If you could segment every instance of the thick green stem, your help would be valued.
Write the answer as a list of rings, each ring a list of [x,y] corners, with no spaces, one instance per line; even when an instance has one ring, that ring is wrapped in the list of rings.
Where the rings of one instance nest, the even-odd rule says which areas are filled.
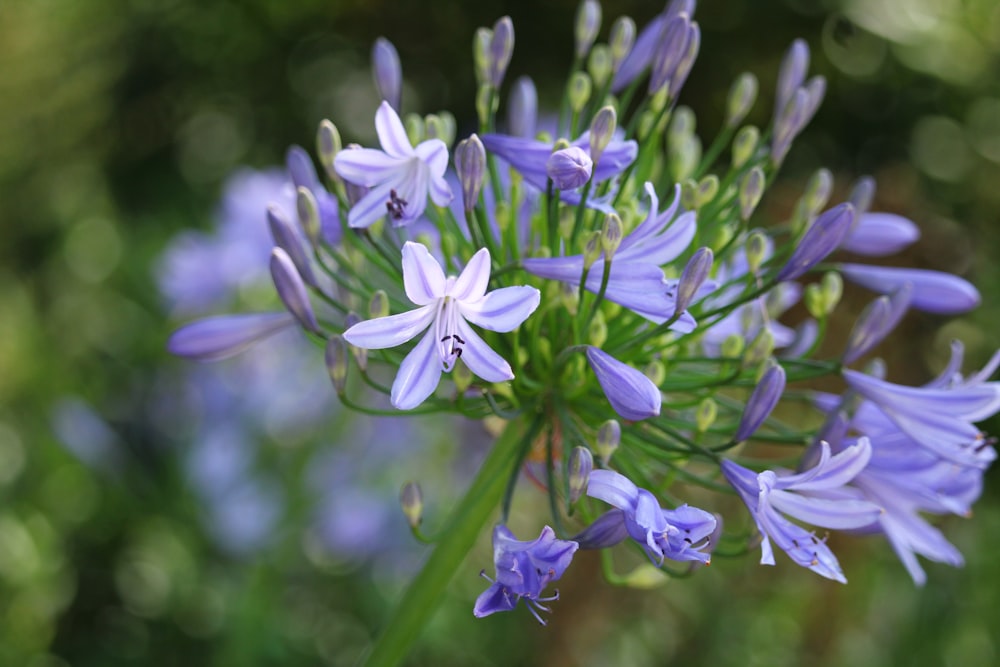
[[[441,538],[423,568],[409,586],[364,664],[370,667],[393,667],[401,663],[431,617],[449,583],[502,499],[508,478],[512,473],[526,430],[523,421],[510,423],[496,441],[465,496],[458,504],[441,533]]]

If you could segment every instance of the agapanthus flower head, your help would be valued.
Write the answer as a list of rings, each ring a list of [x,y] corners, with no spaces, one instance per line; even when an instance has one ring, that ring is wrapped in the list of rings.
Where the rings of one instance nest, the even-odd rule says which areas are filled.
[[[553,530],[546,525],[537,539],[529,542],[517,540],[511,531],[504,525],[496,525],[493,535],[494,561],[497,575],[489,588],[480,595],[475,604],[473,612],[475,616],[481,618],[497,612],[513,610],[522,598],[526,601],[529,610],[542,625],[546,624],[537,611],[552,611],[541,603],[558,599],[558,591],[551,597],[542,597],[542,593],[550,583],[559,579],[568,567],[578,547],[577,542],[557,539]]]
[[[441,139],[427,139],[414,149],[396,112],[389,103],[383,101],[376,114],[375,124],[382,150],[363,148],[341,151],[334,160],[334,168],[344,180],[371,189],[353,205],[348,214],[348,223],[351,227],[365,228],[386,215],[397,226],[411,224],[424,213],[429,197],[437,206],[446,206],[453,199],[452,191],[444,176],[448,163],[448,148]]]
[[[490,271],[490,256],[487,249],[481,249],[469,261],[459,276],[446,278],[440,264],[421,243],[406,242],[402,250],[403,281],[407,296],[418,308],[409,312],[361,322],[344,332],[344,338],[353,345],[368,349],[382,349],[401,345],[426,330],[426,334],[403,361],[392,387],[391,403],[399,409],[411,409],[419,405],[435,391],[442,371],[451,371],[459,359],[477,376],[488,382],[503,382],[514,377],[509,363],[502,358],[469,326],[469,322],[491,331],[508,332],[518,327],[538,306],[541,296],[537,288],[526,286],[506,287],[487,293]]]

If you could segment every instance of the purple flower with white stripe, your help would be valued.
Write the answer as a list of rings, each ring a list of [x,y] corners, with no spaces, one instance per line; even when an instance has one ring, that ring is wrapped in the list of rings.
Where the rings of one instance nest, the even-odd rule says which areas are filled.
[[[441,139],[430,139],[422,142],[415,148],[411,145],[399,116],[388,102],[383,101],[376,113],[375,124],[382,150],[361,148],[339,152],[334,160],[334,168],[344,180],[370,189],[348,212],[348,224],[354,228],[366,228],[387,214],[396,226],[409,225],[425,212],[428,196],[437,206],[447,206],[453,198],[451,189],[444,177],[448,164],[448,148]]]
[[[407,297],[419,307],[409,312],[360,322],[344,332],[344,338],[353,345],[367,349],[382,349],[401,345],[427,329],[426,334],[402,362],[391,391],[391,404],[399,409],[408,410],[419,405],[434,392],[443,371],[451,371],[459,357],[473,373],[487,382],[503,382],[514,378],[511,366],[472,330],[469,322],[491,331],[508,332],[518,327],[540,304],[540,291],[530,286],[505,287],[486,293],[491,271],[489,251],[483,248],[473,256],[458,277],[446,277],[439,263],[422,244],[406,242],[402,250],[403,281]]]
[[[581,548],[594,549],[610,547],[630,537],[640,544],[654,564],[661,565],[665,558],[680,561],[710,562],[711,557],[708,548],[711,536],[718,526],[715,516],[703,510],[686,505],[670,510],[661,508],[655,496],[650,492],[637,486],[620,473],[608,470],[597,470],[590,473],[587,495],[604,501],[616,508],[604,514],[575,538]]]
[[[548,612],[552,610],[540,603],[558,600],[558,590],[552,597],[541,597],[544,590],[551,582],[559,579],[568,567],[579,546],[576,542],[557,539],[554,532],[549,526],[545,526],[536,540],[520,542],[506,526],[496,525],[493,534],[494,560],[496,571],[496,580],[490,579],[482,571],[481,576],[491,581],[491,586],[478,597],[473,612],[478,619],[497,612],[513,610],[523,597],[529,610],[543,626],[547,622],[539,615],[538,610]]]

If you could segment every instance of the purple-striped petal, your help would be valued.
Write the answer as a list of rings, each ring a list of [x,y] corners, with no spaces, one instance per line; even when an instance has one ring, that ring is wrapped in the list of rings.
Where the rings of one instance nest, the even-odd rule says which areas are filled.
[[[383,101],[377,110],[375,120],[376,131],[383,150],[392,157],[401,158],[413,158],[415,153],[400,119],[396,112],[388,102]]]
[[[631,512],[638,500],[639,490],[637,486],[622,474],[613,471],[601,469],[593,471],[590,476],[587,491],[588,496],[601,500],[619,509]]]
[[[432,327],[402,362],[391,389],[390,401],[393,406],[401,410],[409,410],[417,407],[433,394],[439,382],[442,371],[442,367],[436,351],[436,335]]]
[[[464,340],[461,358],[472,373],[488,382],[503,382],[513,379],[514,375],[510,365],[473,331],[463,319],[459,316],[456,327]]]
[[[855,226],[841,244],[842,249],[866,256],[879,257],[899,252],[920,238],[920,230],[912,221],[899,215],[888,213],[865,213],[860,215]]]
[[[398,346],[412,339],[428,327],[433,321],[436,314],[435,304],[431,304],[400,314],[363,321],[356,324],[345,331],[343,335],[348,342],[356,347],[367,349],[382,349]]]
[[[932,270],[875,266],[858,264],[841,264],[837,267],[846,278],[876,292],[884,294],[892,294],[908,283],[912,284],[913,289],[911,307],[928,312],[946,315],[960,314],[976,308],[981,302],[980,294],[972,284],[956,275]]]
[[[287,312],[216,316],[198,320],[181,327],[170,336],[167,343],[167,349],[171,354],[199,361],[215,361],[225,359],[240,353],[255,343],[294,325],[296,320]]]
[[[540,290],[529,286],[513,286],[494,290],[475,302],[459,302],[459,312],[470,322],[488,330],[500,332],[509,332],[516,328],[536,310],[540,302]]]
[[[380,150],[364,148],[354,148],[340,151],[334,159],[334,167],[338,175],[348,182],[367,187],[372,187],[393,177],[401,168],[409,158],[402,158],[394,157]]]
[[[420,306],[425,306],[444,296],[446,287],[446,280],[442,267],[423,244],[411,242],[405,242],[402,251],[402,265],[404,288],[407,296],[411,302]]]
[[[460,302],[481,300],[485,294],[488,286],[491,270],[491,259],[488,249],[482,248],[474,254],[448,291],[448,295]]]

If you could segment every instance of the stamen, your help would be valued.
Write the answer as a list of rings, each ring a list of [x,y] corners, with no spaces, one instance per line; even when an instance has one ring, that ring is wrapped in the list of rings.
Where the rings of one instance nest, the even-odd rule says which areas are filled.
[[[387,212],[390,217],[396,220],[404,218],[405,208],[408,204],[406,200],[399,197],[396,190],[392,189],[390,192],[390,198],[386,203]]]

